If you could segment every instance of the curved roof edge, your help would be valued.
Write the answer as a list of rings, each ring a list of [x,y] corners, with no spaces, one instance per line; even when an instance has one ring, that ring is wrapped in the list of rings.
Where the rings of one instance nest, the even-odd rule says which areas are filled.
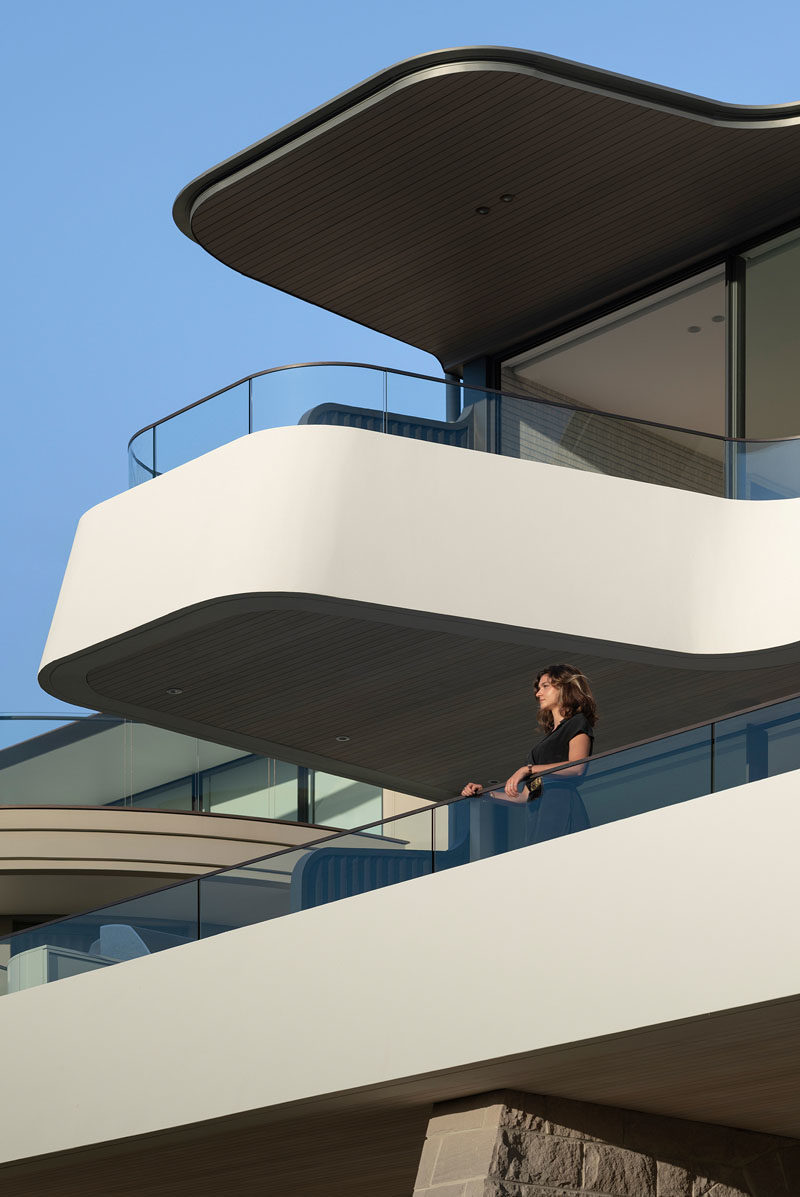
[[[466,46],[423,53],[393,64],[199,175],[183,188],[174,201],[173,217],[179,229],[192,240],[196,240],[191,229],[191,215],[194,204],[202,193],[242,168],[250,165],[397,81],[429,68],[475,62],[497,63],[520,67],[557,82],[593,91],[704,122],[732,127],[759,127],[800,122],[800,101],[771,105],[740,105],[711,99],[544,53],[507,47]]]

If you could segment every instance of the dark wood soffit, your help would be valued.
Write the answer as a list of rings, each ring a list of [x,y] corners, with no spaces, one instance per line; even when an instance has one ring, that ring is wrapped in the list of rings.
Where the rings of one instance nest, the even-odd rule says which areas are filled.
[[[272,609],[223,617],[211,607],[205,621],[174,619],[168,633],[132,652],[130,640],[104,648],[105,663],[92,668],[91,653],[81,668],[98,705],[147,722],[433,798],[452,796],[470,776],[480,780],[500,778],[522,762],[538,733],[531,684],[538,667],[570,657],[593,679],[601,714],[596,748],[603,751],[800,691],[800,664],[763,664],[748,668],[690,667],[666,655],[657,663],[625,659],[606,650],[565,652],[563,639],[538,632],[514,642],[351,616],[292,609]],[[168,688],[181,687],[179,696],[168,696]],[[348,743],[337,743],[337,735],[349,735]]]
[[[800,216],[800,117],[764,128],[718,123],[519,72],[510,66],[421,77],[316,133],[201,191],[193,203],[190,234],[210,253],[242,273],[431,352],[447,365],[492,351],[723,251]],[[492,208],[488,217],[475,214],[481,203]],[[502,193],[515,195],[512,203],[499,202]]]
[[[280,1107],[42,1156],[0,1167],[4,1197],[56,1194],[62,1197],[250,1197],[255,1193],[296,1193],[308,1197],[404,1197],[411,1192],[433,1103],[509,1088],[692,1121],[739,1128],[779,1136],[800,1136],[800,1111],[795,1063],[800,1045],[800,1002],[791,999],[694,1018],[427,1075]],[[446,1017],[446,995],[442,995],[442,1018]]]

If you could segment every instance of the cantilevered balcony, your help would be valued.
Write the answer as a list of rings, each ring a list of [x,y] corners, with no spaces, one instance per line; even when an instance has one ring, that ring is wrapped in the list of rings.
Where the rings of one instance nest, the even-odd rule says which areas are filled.
[[[7,964],[9,989],[16,990],[74,975],[358,895],[556,839],[592,836],[594,829],[712,795],[724,807],[730,792],[788,774],[800,778],[800,699],[794,698],[591,758],[578,766],[558,767],[543,776],[543,794],[529,801],[509,801],[501,783],[488,783],[480,796],[453,800],[374,821],[350,831],[314,836],[310,827],[293,829],[282,847],[230,868],[221,868],[144,895],[20,932],[0,940],[0,969]],[[562,812],[580,810],[580,817],[569,822]]]
[[[86,513],[79,527],[41,667],[42,685],[62,699],[392,789],[441,800],[472,774],[495,776],[531,741],[530,677],[538,664],[576,658],[598,690],[603,712],[602,747],[609,748],[800,690],[800,619],[794,597],[800,584],[800,562],[785,550],[800,535],[799,473],[788,468],[800,442],[742,443],[467,388],[457,412],[457,384],[362,368],[316,367],[269,372],[180,413],[134,438],[138,476],[151,479]],[[725,499],[726,478],[741,494],[791,496],[775,503]],[[468,447],[508,447],[511,425],[515,457]],[[268,414],[290,427],[264,428]],[[658,468],[661,486],[641,480]]]

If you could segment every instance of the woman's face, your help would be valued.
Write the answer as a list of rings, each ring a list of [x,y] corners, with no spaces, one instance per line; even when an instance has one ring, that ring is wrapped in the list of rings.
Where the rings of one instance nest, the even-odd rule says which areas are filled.
[[[545,673],[540,678],[537,685],[535,693],[541,711],[549,710],[556,714],[559,710],[560,698],[560,690],[552,681],[549,675]]]

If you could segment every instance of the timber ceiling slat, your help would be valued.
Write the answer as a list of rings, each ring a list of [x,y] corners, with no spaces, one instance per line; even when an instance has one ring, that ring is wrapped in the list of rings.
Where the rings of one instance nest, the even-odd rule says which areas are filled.
[[[301,197],[316,178],[325,177],[330,199],[371,182],[376,176],[376,166],[386,166],[386,153],[383,143],[388,127],[403,124],[404,140],[394,148],[389,168],[397,174],[398,163],[411,170],[417,158],[416,135],[423,135],[426,155],[433,149],[455,158],[461,153],[460,143],[453,129],[454,113],[461,124],[472,112],[491,113],[505,105],[505,97],[487,101],[488,88],[479,88],[475,94],[470,93],[462,104],[453,96],[446,113],[432,113],[423,96],[405,93],[405,105],[393,100],[390,114],[371,112],[359,117],[356,127],[331,131],[322,147],[318,142],[309,143],[296,151],[297,157],[279,159],[268,172],[263,170],[231,185],[230,189],[203,202],[197,214],[205,234],[219,233],[224,241],[230,235],[230,248],[236,248],[239,229],[247,230],[247,222],[257,223],[260,217],[252,208],[266,199],[276,203]],[[454,161],[455,178],[464,186],[463,169]],[[492,89],[497,90],[500,84],[492,83]]]
[[[380,172],[367,160],[367,170],[350,168],[342,177],[338,193],[327,193],[328,201],[345,200],[339,226],[346,225],[354,204],[358,205],[360,226],[372,224],[385,229],[386,214],[383,206],[375,202],[382,189],[391,193],[392,212],[402,213],[407,198],[413,199],[420,193],[420,173],[418,163],[424,152],[425,160],[439,162],[448,145],[452,161],[448,170],[437,166],[436,191],[426,191],[426,205],[434,201],[446,226],[453,220],[453,211],[465,213],[473,224],[475,204],[506,188],[507,183],[500,181],[495,149],[496,133],[489,114],[481,107],[480,114],[488,126],[482,142],[456,137],[449,119],[432,143],[429,121],[422,140],[407,136],[404,154],[398,150]],[[524,112],[512,123],[504,116],[504,140],[517,147],[526,145],[533,115]],[[287,213],[281,227],[286,242],[288,255],[296,267],[302,263],[303,247],[298,247],[295,235],[300,229]],[[461,164],[466,153],[470,153],[481,165],[465,176]],[[224,239],[225,251],[235,253],[244,241],[231,237]],[[326,237],[334,236],[337,222],[329,219],[325,224]],[[548,143],[559,144],[558,129],[548,129]],[[498,113],[504,114],[509,104],[504,99],[495,106]],[[602,127],[602,119],[597,114],[589,125]],[[461,114],[461,123],[466,126],[469,116],[468,110]],[[520,156],[518,149],[511,157],[516,166]],[[473,198],[466,202],[463,197],[467,188]],[[384,175],[391,176],[391,185],[388,189]],[[622,136],[622,130],[614,129],[614,137]],[[257,270],[259,260],[256,255],[252,260]],[[635,120],[635,113],[626,117],[626,121]]]
[[[493,165],[485,180],[479,183],[471,177],[465,181],[454,169],[445,180],[436,178],[436,191],[429,195],[427,189],[420,197],[420,184],[409,172],[402,169],[404,163],[393,161],[391,168],[391,207],[388,211],[374,200],[374,196],[362,186],[360,177],[349,187],[342,206],[346,213],[337,221],[332,216],[325,222],[325,237],[333,247],[342,241],[336,229],[344,229],[346,254],[352,256],[352,212],[357,212],[360,239],[367,238],[372,229],[378,237],[384,236],[387,220],[392,216],[394,227],[401,229],[398,219],[403,212],[412,210],[411,220],[419,231],[421,216],[442,226],[441,232],[450,232],[451,237],[454,210],[472,228],[477,222],[473,204],[509,184],[497,182],[497,167]],[[298,273],[306,259],[315,265],[316,254],[313,248],[309,257],[297,242],[300,233],[306,234],[311,231],[306,220],[294,226],[290,221],[284,227],[290,246],[284,256]],[[382,180],[377,172],[373,172],[373,189],[388,185],[388,179]],[[475,199],[465,200],[464,193],[467,187],[471,188]],[[252,263],[257,270],[259,258],[255,257]],[[401,179],[409,178],[404,190]],[[449,129],[443,136],[450,136]]]
[[[482,780],[501,778],[523,760],[536,734],[531,682],[537,668],[566,655],[544,633],[526,634],[519,640],[482,640],[470,635],[361,618],[284,609],[221,618],[209,609],[207,626],[182,632],[177,619],[171,639],[88,671],[88,683],[112,705],[130,704],[158,726],[193,727],[198,735],[234,744],[241,737],[287,748],[325,759],[331,771],[347,774],[350,768],[377,781],[383,776],[402,779],[408,790],[451,795],[470,777]],[[663,665],[632,662],[589,652],[567,653],[593,679],[601,709],[597,746],[601,751],[705,719],[710,711],[722,714],[800,691],[800,665],[718,670],[680,666],[665,656]],[[165,691],[178,684],[184,692],[172,698]],[[340,733],[351,737],[345,745],[335,740]]]
[[[594,250],[595,261],[602,261],[604,248],[608,257],[614,255],[614,246],[597,240],[597,229],[582,226],[583,218],[599,207],[603,194],[598,196],[595,188],[592,194],[591,206],[585,199],[575,205],[570,215],[574,217],[575,236],[573,244],[578,243]],[[660,197],[664,200],[665,206],[673,204],[676,199],[686,206],[695,202],[692,198],[684,201],[685,189],[680,180],[673,180],[671,187],[660,178],[655,178],[649,188],[641,190],[642,207],[649,206],[652,201]],[[514,240],[506,232],[506,228],[496,231],[493,226],[488,232],[497,244],[490,247],[498,254],[505,250],[506,259],[525,261],[527,267],[547,258],[548,241],[540,243],[536,253],[524,260],[514,249]],[[612,211],[613,217],[603,221],[603,233],[618,233],[630,225],[631,216],[636,212],[636,205],[616,202]],[[556,205],[563,205],[564,199],[562,194],[543,189],[543,197],[539,206],[545,211],[552,210],[563,211]],[[610,169],[610,178],[607,186],[609,191],[617,189],[613,180],[615,165],[612,161]],[[662,223],[669,231],[660,233],[660,240],[670,243],[670,224]],[[677,212],[672,208],[669,221],[673,227],[677,224]],[[517,210],[510,204],[508,208],[509,217],[513,218]],[[646,221],[646,232],[652,237],[651,222]],[[563,269],[565,261],[563,256],[556,259],[559,265]],[[709,188],[716,186],[712,178],[708,183]],[[336,300],[336,292],[331,292],[329,298]],[[772,167],[773,160],[764,164]],[[387,262],[390,267],[393,261],[388,258]],[[702,236],[698,242],[703,245]]]
[[[509,69],[441,75],[412,83],[294,148],[287,144],[277,158],[197,203],[192,227],[201,244],[239,270],[433,352],[446,362],[470,352],[487,350],[581,312],[604,297],[662,277],[797,216],[800,185],[799,127],[732,128],[649,107],[623,95],[589,93],[570,84],[521,74]],[[514,204],[500,206],[494,193],[507,189],[517,196]],[[488,218],[474,216],[479,202],[494,207]]]
[[[271,179],[248,178],[236,184],[232,195],[209,200],[196,215],[197,225],[204,237],[215,236],[220,247],[232,255],[245,248],[254,235],[268,232],[270,211],[281,207],[282,239],[285,220],[289,220],[285,241],[297,248],[296,234],[317,228],[325,231],[340,212],[342,221],[347,221],[354,201],[362,212],[368,208],[372,186],[380,190],[382,177],[390,172],[394,180],[410,174],[412,190],[419,191],[420,183],[413,173],[414,155],[407,145],[398,147],[388,165],[381,140],[386,131],[373,118],[374,132],[369,131],[354,145],[347,140],[333,163],[320,162],[310,146],[304,148],[299,163],[277,161]],[[457,166],[443,167],[437,162],[455,142],[451,118],[436,124],[437,134],[422,110],[414,120],[412,127],[414,134],[424,139],[426,159],[434,159],[437,188],[450,172],[463,188],[463,177]],[[304,198],[314,187],[324,193],[325,205],[316,208],[316,224],[310,220]],[[208,226],[205,208],[216,203],[216,228]],[[230,202],[238,199],[237,210],[230,211]],[[394,189],[390,198],[391,205],[397,203]]]

